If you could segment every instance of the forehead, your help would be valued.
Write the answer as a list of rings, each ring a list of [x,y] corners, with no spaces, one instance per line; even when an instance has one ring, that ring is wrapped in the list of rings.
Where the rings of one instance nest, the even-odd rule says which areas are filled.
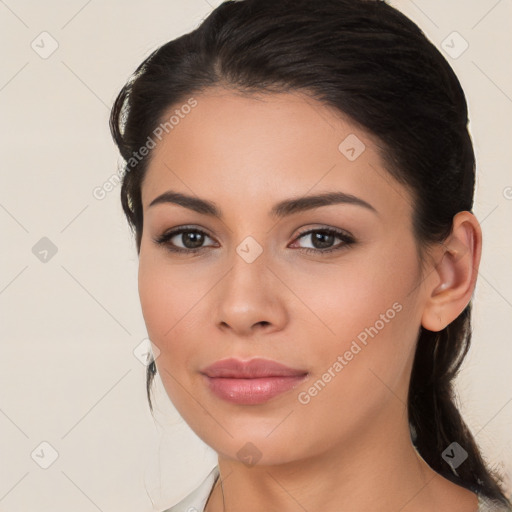
[[[276,202],[283,197],[302,196],[310,192],[342,191],[378,204],[388,203],[398,209],[407,207],[407,195],[385,170],[376,139],[333,109],[300,92],[247,95],[224,89],[213,89],[195,96],[196,106],[181,114],[177,123],[163,136],[154,149],[142,188],[143,205],[145,210],[153,198],[169,189],[210,199],[215,202],[241,208],[259,207]],[[167,119],[181,107],[175,104],[162,118]]]

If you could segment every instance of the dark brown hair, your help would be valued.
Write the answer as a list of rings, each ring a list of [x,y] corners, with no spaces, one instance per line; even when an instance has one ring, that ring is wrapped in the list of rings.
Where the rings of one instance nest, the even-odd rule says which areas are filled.
[[[451,233],[453,215],[460,211],[472,211],[475,177],[475,157],[468,129],[468,114],[465,96],[458,79],[444,57],[411,20],[381,0],[244,0],[224,2],[207,17],[198,28],[159,47],[141,63],[115,100],[110,121],[113,137],[126,164],[121,191],[122,207],[135,234],[139,252],[143,226],[141,186],[150,157],[134,159],[171,107],[185,103],[191,96],[213,86],[223,86],[242,93],[302,91],[339,112],[377,137],[389,174],[408,188],[414,198],[414,232],[419,245],[442,241]],[[455,403],[454,379],[471,344],[470,303],[455,320],[439,333],[420,328],[408,395],[408,410],[412,439],[419,453],[433,469],[453,482],[510,506],[500,486],[501,477],[486,466],[474,438],[463,420]],[[451,442],[457,442],[469,455],[455,472],[441,456]],[[147,369],[147,393],[151,408],[150,386],[157,367],[153,360]]]

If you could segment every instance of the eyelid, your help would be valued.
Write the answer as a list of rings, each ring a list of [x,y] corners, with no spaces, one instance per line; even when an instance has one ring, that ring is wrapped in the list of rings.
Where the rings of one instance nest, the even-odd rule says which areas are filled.
[[[317,227],[310,227],[302,229],[298,233],[295,238],[296,239],[306,234],[310,234],[312,232],[322,231],[326,232],[330,232],[336,234],[340,236],[344,236],[355,240],[354,236],[346,230],[339,228],[332,227],[330,226],[322,225]]]
[[[203,228],[196,225],[183,225],[179,226],[165,230],[162,234],[153,237],[153,241],[158,244],[163,244],[167,243],[170,239],[184,232],[196,232],[204,235],[213,240],[214,240],[214,237],[208,233],[208,231]],[[194,251],[191,249],[182,249],[188,252]]]
[[[346,248],[355,243],[356,241],[355,237],[349,232],[340,228],[336,228],[329,226],[319,226],[321,227],[306,228],[298,233],[294,238],[293,243],[306,236],[316,232],[327,233],[341,240],[342,242],[330,248],[321,249],[309,248],[298,248],[307,253],[325,254]]]
[[[347,247],[356,242],[355,237],[349,232],[340,228],[336,228],[324,225],[324,226],[311,227],[302,229],[294,238],[292,243],[306,236],[316,232],[324,232],[339,238],[342,242],[334,247],[321,249],[300,247],[298,249],[303,252],[320,255],[330,253]],[[185,232],[192,232],[199,233],[213,240],[216,240],[205,229],[196,225],[182,225],[166,230],[160,235],[152,239],[156,244],[166,246],[170,252],[181,254],[192,254],[203,251],[213,245],[204,246],[192,249],[176,246],[169,243],[169,240]]]

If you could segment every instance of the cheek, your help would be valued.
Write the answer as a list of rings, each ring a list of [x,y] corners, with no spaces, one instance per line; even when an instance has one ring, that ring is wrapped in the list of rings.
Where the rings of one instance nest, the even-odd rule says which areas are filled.
[[[316,324],[323,339],[322,346],[325,352],[342,349],[345,345],[358,336],[362,341],[370,335],[368,331],[375,332],[375,324],[381,338],[386,334],[394,331],[398,325],[418,322],[416,308],[414,290],[419,280],[419,266],[413,241],[402,242],[400,247],[394,243],[381,244],[372,251],[362,251],[347,253],[347,257],[335,263],[305,267],[304,270],[294,268],[285,277],[286,282],[293,283],[294,293],[303,301],[301,318],[309,324]],[[321,350],[320,346],[316,346],[315,351]]]
[[[138,288],[141,307],[148,331],[152,333],[156,341],[163,341],[175,337],[175,331],[181,327],[180,323],[185,323],[190,319],[186,317],[207,289],[207,284],[195,278],[190,266],[182,266],[170,263],[163,250],[157,250],[150,248],[145,249],[143,244],[140,251],[138,274]]]
[[[187,401],[183,399],[180,384],[188,386],[187,362],[193,355],[192,343],[185,342],[183,329],[186,323],[186,312],[191,309],[186,304],[187,300],[183,298],[184,293],[179,293],[182,278],[177,277],[180,272],[171,272],[169,265],[162,264],[160,259],[142,251],[139,258],[138,287],[142,312],[149,338],[159,351],[155,361],[158,373],[168,396],[172,403],[182,411],[187,409]]]
[[[182,320],[186,318],[187,300],[187,288],[183,288],[182,278],[179,272],[173,271],[160,255],[156,255],[149,250],[141,249],[139,258],[138,281],[138,290],[142,312],[149,338],[161,350],[156,362],[158,367],[170,360],[176,360],[180,358],[180,347],[186,348],[186,344],[174,343],[175,348],[172,341],[178,338]],[[172,359],[167,356],[172,351],[173,355]]]
[[[142,312],[149,337],[160,351],[156,364],[164,381],[165,373],[170,373],[181,381],[188,380],[188,373],[194,371],[197,355],[201,352],[204,336],[195,336],[194,333],[203,333],[208,327],[205,322],[212,319],[202,311],[206,304],[206,295],[218,278],[214,272],[199,271],[192,265],[181,265],[169,262],[166,254],[151,248],[145,249],[141,246],[138,275],[138,289]]]
[[[158,343],[172,324],[172,319],[165,313],[173,310],[172,305],[172,295],[165,293],[165,279],[155,261],[147,261],[150,259],[142,249],[139,258],[138,281],[138,288],[141,307],[143,315],[150,339],[154,342]]]
[[[406,404],[409,372],[415,350],[421,315],[418,303],[418,295],[414,291],[419,279],[419,267],[416,257],[415,248],[412,246],[399,252],[390,250],[380,261],[380,265],[369,267],[366,272],[360,269],[360,277],[351,282],[352,300],[342,299],[346,307],[338,312],[335,328],[340,334],[340,341],[336,347],[331,346],[335,355],[342,355],[344,367],[332,391],[340,396],[362,415],[371,410],[377,410],[390,399]]]
[[[360,408],[370,407],[370,401],[377,405],[390,392],[387,387],[401,389],[408,375],[408,366],[413,355],[421,317],[415,290],[419,277],[419,265],[414,242],[402,242],[400,246],[390,243],[371,253],[345,260],[342,265],[326,265],[303,281],[297,282],[295,290],[298,295],[307,298],[306,302],[312,311],[317,312],[322,325],[313,317],[320,330],[315,338],[311,332],[306,338],[319,340],[314,346],[305,347],[315,370],[313,384],[319,380],[316,392],[313,388],[312,393],[319,398],[313,407],[327,407],[328,402],[343,402],[351,407]],[[366,401],[361,401],[362,396],[366,396]],[[307,385],[303,390],[308,391]]]

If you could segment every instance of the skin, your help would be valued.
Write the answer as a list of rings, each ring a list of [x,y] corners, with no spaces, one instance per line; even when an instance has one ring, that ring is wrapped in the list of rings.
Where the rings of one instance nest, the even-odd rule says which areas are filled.
[[[231,90],[215,88],[194,96],[199,104],[155,146],[142,189],[144,223],[139,258],[139,295],[149,337],[160,352],[155,363],[169,398],[194,432],[218,453],[222,488],[216,484],[207,505],[206,512],[274,510],[416,512],[439,510],[476,512],[477,495],[439,476],[417,454],[410,439],[406,407],[409,378],[420,324],[433,331],[442,329],[464,309],[474,289],[481,248],[481,232],[475,217],[467,211],[456,214],[451,238],[428,249],[422,266],[412,228],[413,196],[386,171],[375,138],[333,110],[300,93],[243,96]],[[199,371],[206,366],[225,357],[265,357],[308,372],[308,379],[296,388],[259,405],[239,405],[226,402],[210,392]],[[287,198],[340,190],[369,202],[377,212],[354,204],[328,205],[277,220],[268,214],[274,204]],[[298,393],[306,391],[347,351],[358,334],[374,324],[397,302],[402,308],[306,405],[298,401]],[[207,232],[201,253],[177,255],[153,240],[167,230],[184,225]],[[153,199],[169,189],[215,202],[223,214],[222,221],[171,203],[148,206]],[[303,231],[328,227],[348,231],[356,242],[325,255],[309,234],[298,238]],[[366,149],[352,162],[337,148],[350,133],[364,143]],[[235,250],[248,235],[254,238],[264,252],[250,264]],[[245,464],[236,453],[250,441],[262,456],[255,465]],[[181,248],[185,247],[181,234],[171,240]],[[341,246],[341,239],[333,238],[329,247]],[[305,253],[304,248],[318,248],[318,253]]]

